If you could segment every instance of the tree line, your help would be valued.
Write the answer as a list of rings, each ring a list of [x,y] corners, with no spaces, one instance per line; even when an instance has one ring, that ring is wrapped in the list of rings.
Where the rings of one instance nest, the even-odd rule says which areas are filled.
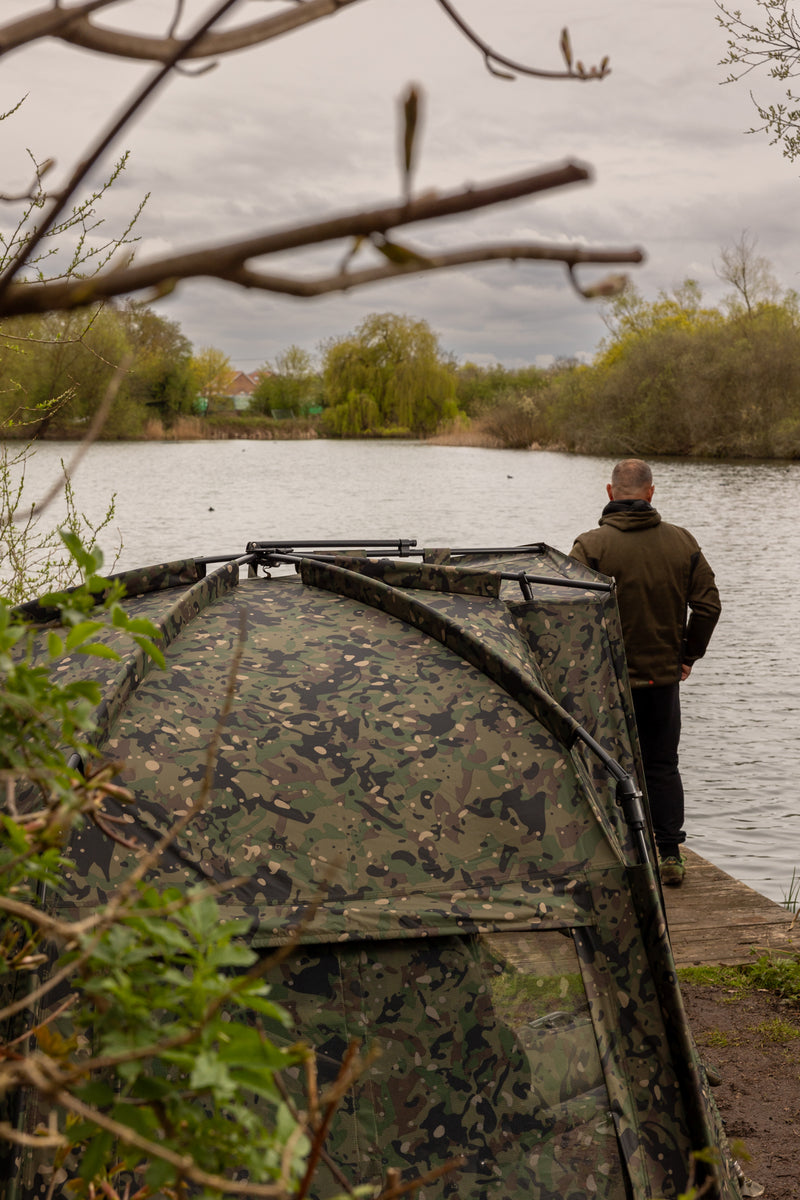
[[[453,442],[512,448],[539,445],[584,453],[724,457],[800,457],[800,300],[794,291],[781,291],[769,263],[755,253],[755,239],[744,233],[735,244],[723,250],[716,271],[731,289],[720,305],[710,307],[693,279],[649,299],[632,287],[605,303],[606,334],[590,364],[563,360],[548,368],[457,363],[425,321],[390,313],[372,313],[354,331],[321,344],[317,358],[294,344],[261,366],[244,424],[303,418],[319,437],[437,436]],[[81,432],[95,413],[114,370],[122,362],[126,370],[101,436],[115,438],[140,436],[151,418],[167,428],[180,417],[197,412],[201,396],[210,415],[234,411],[230,394],[235,373],[228,357],[209,346],[196,353],[178,326],[142,304],[13,320],[0,325],[0,419],[6,431],[67,436]]]
[[[124,375],[100,435],[105,438],[136,438],[154,418],[167,428],[180,417],[202,412],[211,416],[233,412],[234,366],[225,354],[209,345],[196,352],[177,324],[144,305],[130,303],[119,308],[103,308],[14,319],[0,323],[0,426],[6,436],[72,436],[84,429],[99,408],[112,376],[121,364]],[[426,322],[397,314],[371,314],[351,333],[321,344],[317,362],[306,349],[292,344],[251,374],[258,381],[247,411],[252,417],[314,417],[319,434],[334,437],[429,436],[448,423],[470,415],[509,389],[517,377],[498,365],[485,372],[473,367],[459,368]]]
[[[705,307],[700,289],[692,279],[648,302],[635,289],[609,303],[607,315],[609,334],[590,365],[575,364],[552,373],[538,399],[530,430],[533,441],[583,453],[715,457],[800,458],[800,304],[794,291],[778,295],[768,274],[758,288],[745,272],[744,287],[734,291],[720,307]]]

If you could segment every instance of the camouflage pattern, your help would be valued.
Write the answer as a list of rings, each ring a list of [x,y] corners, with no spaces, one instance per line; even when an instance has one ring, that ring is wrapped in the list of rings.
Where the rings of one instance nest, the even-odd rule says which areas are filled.
[[[101,750],[126,764],[119,779],[136,794],[135,807],[119,811],[141,843],[151,846],[175,818],[197,805],[197,816],[159,864],[158,879],[176,885],[244,879],[225,899],[231,914],[250,917],[253,944],[267,953],[298,929],[299,947],[275,975],[302,1035],[316,1047],[321,1077],[330,1079],[353,1035],[382,1051],[353,1089],[331,1133],[329,1152],[351,1183],[376,1183],[390,1166],[409,1178],[463,1152],[467,1165],[422,1190],[422,1200],[447,1196],[567,1200],[675,1197],[686,1184],[690,1151],[725,1143],[683,1013],[653,861],[642,863],[605,768],[578,735],[583,728],[627,770],[638,774],[639,757],[615,599],[606,579],[549,548],[537,545],[514,552],[422,551],[424,562],[374,560],[351,552],[333,562],[307,557],[296,572],[242,578],[232,562],[177,586],[178,564],[128,602],[131,613],[154,621],[163,632],[167,671],[148,668],[133,654],[116,673],[101,661],[64,663],[65,672],[96,670],[103,687]],[[83,910],[103,902],[130,870],[136,856],[89,826],[75,836],[64,908]],[[247,627],[231,710],[221,730],[211,794],[200,808],[205,752],[226,694],[243,611]],[[736,1200],[740,1192],[726,1158],[710,1195]],[[342,1190],[322,1173],[314,1196]],[[518,575],[536,577],[527,599]]]

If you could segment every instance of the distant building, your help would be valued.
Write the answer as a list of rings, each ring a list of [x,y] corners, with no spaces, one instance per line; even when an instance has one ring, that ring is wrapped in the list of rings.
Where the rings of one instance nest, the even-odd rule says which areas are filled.
[[[251,397],[264,373],[257,371],[249,374],[241,371],[236,372],[227,395],[232,399],[236,412],[243,412],[249,409]]]

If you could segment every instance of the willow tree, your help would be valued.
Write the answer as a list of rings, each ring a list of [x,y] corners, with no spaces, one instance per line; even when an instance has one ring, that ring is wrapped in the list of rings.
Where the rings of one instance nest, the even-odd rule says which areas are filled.
[[[457,414],[455,377],[440,348],[438,339],[425,321],[388,313],[369,315],[352,335],[328,343],[324,358],[324,381],[327,405],[326,428],[339,436],[387,433],[409,433],[417,437],[433,432],[442,422],[453,418]]]

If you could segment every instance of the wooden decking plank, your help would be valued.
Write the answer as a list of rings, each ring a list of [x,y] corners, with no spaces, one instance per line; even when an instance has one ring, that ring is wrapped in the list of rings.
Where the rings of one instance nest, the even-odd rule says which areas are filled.
[[[787,909],[755,891],[690,850],[684,850],[687,861],[687,875],[682,887],[664,889],[666,911],[674,957],[678,966],[726,964],[731,965],[746,963],[760,952],[769,949],[781,949],[800,953],[800,924]]]

